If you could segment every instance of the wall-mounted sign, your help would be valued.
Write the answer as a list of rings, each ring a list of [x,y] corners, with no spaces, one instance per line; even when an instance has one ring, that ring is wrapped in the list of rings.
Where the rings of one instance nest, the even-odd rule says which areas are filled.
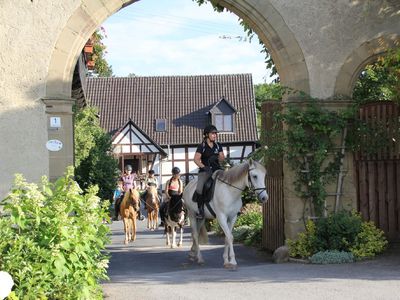
[[[50,127],[53,128],[61,128],[61,118],[59,117],[50,117]]]
[[[46,144],[46,148],[50,151],[58,151],[62,149],[63,145],[61,141],[57,140],[49,140]]]

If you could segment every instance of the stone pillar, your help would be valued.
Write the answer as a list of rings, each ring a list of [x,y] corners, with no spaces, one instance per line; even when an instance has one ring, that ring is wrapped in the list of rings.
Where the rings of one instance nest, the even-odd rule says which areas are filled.
[[[48,141],[52,140],[56,140],[62,143],[61,149],[57,151],[53,151],[49,150],[49,180],[54,181],[64,174],[67,166],[74,165],[74,130],[73,113],[72,108],[76,100],[72,98],[61,98],[57,99],[53,98],[42,98],[46,108],[48,135]],[[51,122],[51,118],[55,118]]]
[[[285,161],[283,165],[284,180],[283,184],[284,190],[285,237],[291,239],[297,238],[297,233],[304,231],[304,221],[310,216],[308,212],[304,213],[305,205],[304,201],[296,194],[293,183],[295,179],[295,174]],[[355,173],[353,161],[353,152],[346,151],[342,169],[343,169],[343,176],[342,193],[340,196],[339,209],[347,209],[345,210],[357,209],[357,198],[356,187],[354,183]],[[351,103],[351,101],[337,100],[324,100],[319,102],[324,109],[338,111],[347,108]],[[327,191],[329,195],[326,200],[326,206],[329,212],[333,211],[335,207],[337,183],[337,177],[331,184],[327,186]],[[304,102],[296,101],[296,105],[303,106],[307,103]],[[289,105],[295,105],[292,101]],[[339,142],[341,141],[337,141],[339,147],[340,147]]]

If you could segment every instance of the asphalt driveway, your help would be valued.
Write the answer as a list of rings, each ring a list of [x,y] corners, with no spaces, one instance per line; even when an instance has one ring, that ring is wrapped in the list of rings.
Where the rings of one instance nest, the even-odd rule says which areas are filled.
[[[317,265],[294,263],[274,264],[269,253],[240,245],[235,245],[236,257],[239,268],[235,271],[229,271],[222,268],[223,239],[216,237],[210,237],[210,245],[202,246],[202,252],[206,263],[202,267],[188,260],[188,253],[190,246],[190,228],[185,228],[183,248],[172,249],[165,247],[165,237],[161,229],[151,232],[145,228],[145,221],[140,222],[136,241],[126,247],[123,243],[124,238],[122,222],[118,221],[110,225],[112,233],[112,243],[108,247],[111,257],[108,275],[110,280],[102,284],[106,299],[175,299],[253,299],[396,299],[400,299],[400,246],[395,246],[377,259],[349,264],[335,265]]]

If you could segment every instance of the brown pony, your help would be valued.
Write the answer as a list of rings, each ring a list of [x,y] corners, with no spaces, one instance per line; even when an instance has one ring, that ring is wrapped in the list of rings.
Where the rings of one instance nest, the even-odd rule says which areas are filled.
[[[145,202],[146,200],[146,207],[148,215],[148,219],[147,226],[150,230],[156,230],[158,226],[159,201],[158,193],[156,187],[154,186],[150,186],[149,188],[148,186]]]
[[[124,224],[125,238],[125,244],[128,244],[129,241],[134,241],[136,238],[136,224],[137,212],[139,209],[139,205],[140,197],[139,192],[135,189],[129,189],[125,194],[123,198],[122,202],[120,206],[120,214],[122,218]]]

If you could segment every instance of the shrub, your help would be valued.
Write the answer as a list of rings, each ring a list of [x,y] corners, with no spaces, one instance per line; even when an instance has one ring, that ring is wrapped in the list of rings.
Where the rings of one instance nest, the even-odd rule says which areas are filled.
[[[261,244],[262,236],[262,231],[263,221],[262,217],[261,206],[257,203],[251,203],[253,204],[248,204],[244,207],[235,224],[233,232],[235,237],[236,230],[241,233],[235,238],[237,241],[244,242],[245,245],[252,246],[258,246]]]
[[[387,241],[382,231],[376,228],[372,222],[363,222],[360,215],[355,212],[350,213],[345,211],[333,214],[326,218],[320,219],[315,222],[307,221],[305,232],[299,233],[297,240],[286,240],[289,247],[289,256],[296,257],[307,258],[318,252],[324,253],[326,251],[331,252],[334,250],[341,252],[351,252],[355,259],[360,259],[374,256],[384,250],[387,244]]]
[[[388,243],[385,237],[383,232],[375,226],[373,222],[364,222],[361,226],[361,230],[358,234],[356,238],[355,243],[350,249],[350,250],[357,259],[361,259],[373,257],[378,253],[380,253],[384,251]]]
[[[65,176],[61,178],[54,184],[49,183],[44,176],[41,186],[27,183],[21,175],[16,175],[14,186],[8,197],[0,202],[5,211],[0,220],[0,269],[9,272],[13,277],[15,284],[15,295],[22,299],[102,299],[102,292],[98,280],[107,279],[106,270],[108,263],[108,259],[103,251],[108,240],[108,227],[102,224],[102,219],[107,217],[107,201],[101,207],[99,199],[96,195],[98,189],[93,187],[88,189],[87,193],[83,194],[77,183],[72,179],[73,169],[69,168]]]
[[[235,241],[242,242],[246,245],[251,246],[257,246],[261,245],[262,235],[262,226],[263,222],[261,210],[261,206],[257,203],[246,204],[241,213],[238,217],[233,229],[232,233]],[[210,224],[211,230],[219,235],[223,235],[223,232],[217,220],[213,220]]]
[[[354,261],[354,257],[352,253],[350,252],[341,251],[333,250],[330,250],[326,251],[321,251],[316,253],[310,257],[310,261],[315,264],[334,264],[349,263]]]
[[[316,221],[316,248],[320,251],[328,250],[349,251],[350,246],[354,244],[358,233],[360,232],[362,223],[361,216],[355,213],[352,213],[345,211],[331,214],[326,218],[321,218]]]
[[[315,234],[316,230],[316,226],[314,222],[309,219],[306,224],[306,228],[305,232],[299,233],[297,240],[292,240],[288,239],[286,242],[289,248],[289,255],[292,257],[305,258],[309,257],[316,252],[315,246],[316,242],[315,241],[316,237]]]
[[[248,211],[250,212],[245,212],[240,215],[239,216],[235,224],[235,228],[238,227],[245,226],[249,226],[253,228],[256,227],[262,227],[262,222],[263,222],[262,218],[262,214],[260,212]]]

